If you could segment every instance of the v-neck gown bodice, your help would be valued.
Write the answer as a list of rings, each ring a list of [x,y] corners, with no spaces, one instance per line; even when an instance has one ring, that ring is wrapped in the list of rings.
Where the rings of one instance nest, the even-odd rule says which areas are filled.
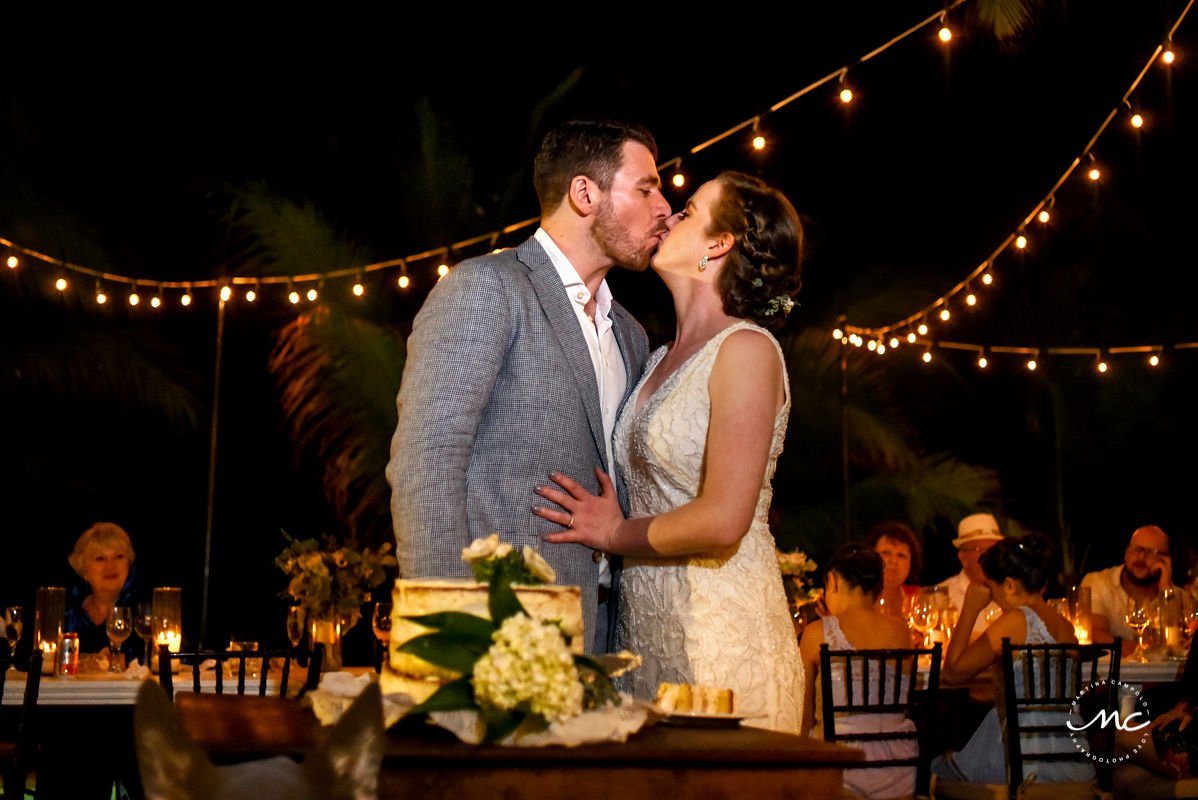
[[[738,710],[764,714],[745,723],[797,733],[800,725],[801,666],[767,518],[772,495],[771,481],[784,439],[790,402],[788,389],[785,406],[776,416],[768,463],[751,526],[736,546],[682,558],[625,558],[621,584],[622,606],[616,635],[620,646],[644,657],[644,665],[624,678],[624,688],[652,700],[661,681],[732,687]],[[710,415],[709,378],[721,344],[732,332],[748,328],[770,336],[763,328],[740,321],[716,335],[674,373],[637,409],[638,398],[645,380],[663,359],[665,348],[654,352],[615,432],[616,459],[628,486],[631,517],[654,516],[688,503],[697,497],[706,465],[706,444]]]

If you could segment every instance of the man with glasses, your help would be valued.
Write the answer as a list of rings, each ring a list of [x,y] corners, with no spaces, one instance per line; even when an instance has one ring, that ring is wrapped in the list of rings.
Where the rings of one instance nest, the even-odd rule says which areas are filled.
[[[1093,636],[1095,642],[1110,641],[1113,636],[1123,637],[1125,646],[1134,645],[1135,633],[1125,621],[1129,600],[1134,598],[1147,602],[1158,597],[1162,590],[1173,586],[1168,537],[1160,527],[1150,525],[1141,527],[1134,531],[1125,552],[1124,562],[1107,569],[1089,573],[1084,576],[1081,585],[1091,589],[1091,605],[1093,616]]]
[[[946,588],[951,601],[958,611],[963,607],[964,597],[970,583],[983,584],[985,580],[979,562],[980,556],[1003,537],[995,518],[991,514],[981,513],[967,516],[958,525],[959,536],[952,541],[957,550],[958,558],[963,568],[961,572],[937,585]],[[978,615],[972,635],[977,636],[987,628],[1001,610],[992,602]]]

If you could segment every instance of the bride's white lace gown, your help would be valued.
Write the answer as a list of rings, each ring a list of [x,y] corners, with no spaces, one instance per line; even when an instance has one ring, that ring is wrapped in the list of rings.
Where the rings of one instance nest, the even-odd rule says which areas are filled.
[[[751,528],[735,547],[688,557],[663,559],[626,558],[621,585],[621,614],[616,635],[620,646],[644,657],[644,665],[624,678],[623,689],[652,700],[661,681],[703,684],[733,688],[738,710],[764,712],[765,716],[746,723],[798,733],[802,687],[801,664],[767,519],[772,495],[771,481],[783,443],[791,398],[787,388],[786,406],[776,416],[769,460]],[[628,486],[632,517],[656,516],[696,498],[705,466],[705,451],[710,412],[708,382],[720,345],[732,331],[749,328],[769,337],[764,328],[740,321],[715,336],[636,410],[636,404],[644,379],[629,400],[615,433],[616,457]],[[665,354],[664,347],[652,354],[644,374],[647,378]]]

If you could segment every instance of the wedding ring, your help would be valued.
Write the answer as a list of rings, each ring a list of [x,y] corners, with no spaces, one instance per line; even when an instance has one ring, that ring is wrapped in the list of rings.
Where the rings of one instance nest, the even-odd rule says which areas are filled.
[[[574,517],[572,514],[568,523],[566,527],[569,529],[572,529],[574,524]]]

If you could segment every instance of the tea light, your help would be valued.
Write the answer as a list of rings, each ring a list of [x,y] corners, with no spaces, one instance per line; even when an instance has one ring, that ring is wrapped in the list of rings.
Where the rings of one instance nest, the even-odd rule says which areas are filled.
[[[48,641],[41,641],[39,645],[43,655],[42,670],[42,675],[54,675],[56,664],[57,646],[56,642]]]
[[[1074,629],[1075,635],[1079,644],[1084,645],[1091,644],[1091,634],[1088,621],[1085,623],[1079,622],[1074,624]]]
[[[173,653],[178,653],[181,649],[181,635],[178,631],[170,630],[163,630],[158,633],[156,639],[156,644],[159,648],[163,645],[167,646],[169,651]]]

